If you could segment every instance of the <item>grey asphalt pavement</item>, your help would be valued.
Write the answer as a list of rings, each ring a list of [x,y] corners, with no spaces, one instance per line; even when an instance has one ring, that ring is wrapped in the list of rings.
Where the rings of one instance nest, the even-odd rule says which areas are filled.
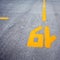
[[[42,21],[42,5],[43,1],[41,0],[0,0],[0,16],[5,16],[9,17],[9,20],[3,21],[4,20],[0,20],[0,60],[60,60],[60,0],[47,0],[47,21],[45,22]],[[50,49],[44,48],[30,48],[26,46],[28,39],[29,36],[31,31],[37,27],[39,26],[44,26],[42,27],[48,26],[50,27],[51,35],[56,35],[57,37],[56,41],[53,43],[51,48]],[[43,33],[44,30],[40,31]]]

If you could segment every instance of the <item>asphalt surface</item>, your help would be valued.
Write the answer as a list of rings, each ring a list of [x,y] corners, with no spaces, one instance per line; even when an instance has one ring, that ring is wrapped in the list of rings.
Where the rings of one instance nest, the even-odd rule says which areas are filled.
[[[43,1],[41,0],[0,0],[0,16],[5,16],[9,17],[9,20],[3,21],[4,20],[0,20],[0,60],[60,60],[60,0],[47,0],[47,21],[45,22],[42,21],[42,5]],[[30,32],[37,27],[39,26],[44,26],[42,27],[48,26],[50,27],[51,35],[56,35],[57,37],[56,41],[53,43],[51,48],[50,49],[44,48],[30,48],[26,46]],[[42,30],[41,32],[42,34],[44,30]]]

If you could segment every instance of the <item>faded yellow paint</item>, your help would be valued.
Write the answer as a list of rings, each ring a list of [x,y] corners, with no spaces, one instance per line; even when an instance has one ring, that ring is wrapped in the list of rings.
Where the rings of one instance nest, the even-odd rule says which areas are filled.
[[[45,22],[47,18],[47,17],[46,14],[47,16],[46,11],[46,0],[43,0],[42,12],[42,20]]]
[[[6,17],[0,17],[0,20],[8,20],[10,18]]]

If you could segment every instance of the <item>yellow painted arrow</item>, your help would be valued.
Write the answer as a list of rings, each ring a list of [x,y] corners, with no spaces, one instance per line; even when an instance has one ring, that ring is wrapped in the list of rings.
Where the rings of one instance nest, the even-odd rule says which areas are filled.
[[[0,17],[0,20],[8,20],[10,18],[6,17]]]
[[[46,0],[43,0],[42,12],[42,19],[45,23],[46,19]]]

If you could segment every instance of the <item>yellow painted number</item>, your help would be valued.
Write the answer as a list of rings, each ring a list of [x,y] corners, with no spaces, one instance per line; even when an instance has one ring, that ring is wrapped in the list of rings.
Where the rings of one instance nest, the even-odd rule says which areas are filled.
[[[50,29],[47,25],[44,30],[44,34],[37,34],[38,31],[42,30],[42,26],[40,26],[36,28],[32,31],[31,31],[28,41],[27,46],[30,47],[35,47],[42,48],[43,47],[50,48],[52,44],[56,39],[56,36],[55,35],[51,36],[50,35]],[[36,38],[38,38],[38,41],[36,42],[33,40]],[[44,40],[45,38],[45,42]]]

